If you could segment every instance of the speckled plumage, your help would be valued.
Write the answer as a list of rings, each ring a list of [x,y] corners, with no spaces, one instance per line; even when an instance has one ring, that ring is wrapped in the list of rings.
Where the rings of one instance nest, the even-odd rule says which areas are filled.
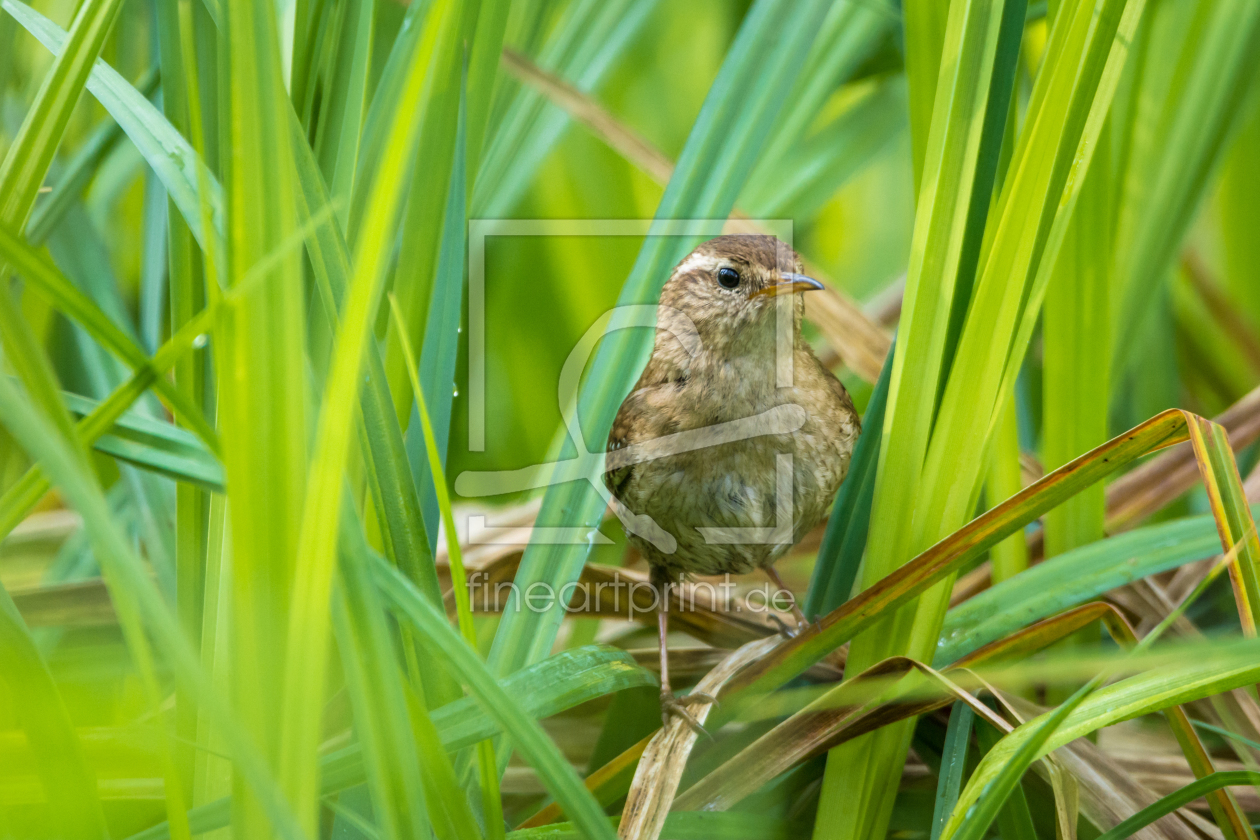
[[[612,464],[604,479],[611,492],[634,514],[646,514],[677,540],[677,550],[668,554],[651,541],[632,534],[628,538],[652,566],[656,577],[674,581],[684,574],[746,573],[770,565],[821,520],[845,476],[861,424],[844,386],[819,362],[799,331],[803,302],[800,293],[783,299],[791,306],[792,377],[790,387],[776,387],[776,303],[781,299],[765,293],[787,273],[801,272],[799,255],[771,236],[723,236],[702,244],[677,266],[662,292],[654,351],[638,382],[619,410],[607,445],[610,453],[665,436],[759,415],[780,405],[804,408],[804,424],[792,433],[761,435],[627,465]],[[793,455],[793,525],[790,543],[710,544],[697,528],[772,527],[776,517],[776,454]],[[738,270],[742,283],[734,290],[721,287],[717,273],[725,268]],[[699,337],[699,347],[688,350],[687,334]]]

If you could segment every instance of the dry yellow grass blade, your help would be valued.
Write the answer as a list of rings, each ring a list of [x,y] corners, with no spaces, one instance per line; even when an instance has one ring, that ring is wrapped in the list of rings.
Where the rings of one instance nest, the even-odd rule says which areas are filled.
[[[676,794],[688,757],[699,735],[682,719],[673,718],[653,737],[640,761],[626,801],[617,835],[625,840],[656,840],[659,836]],[[749,643],[733,653],[707,675],[696,687],[697,692],[716,696],[729,679],[746,665],[758,659],[779,644],[778,638],[768,638]],[[703,726],[711,708],[710,703],[697,703],[690,706],[692,713]]]
[[[622,123],[591,97],[555,75],[539,67],[519,53],[505,47],[503,54],[503,66],[520,80],[534,87],[573,118],[585,125],[617,152],[660,184],[667,184],[674,170],[674,162],[642,136]],[[871,384],[877,379],[891,344],[889,335],[851,299],[836,288],[835,284],[823,275],[816,265],[806,264],[807,272],[827,285],[824,294],[806,296],[806,316],[818,327],[844,364]],[[766,233],[761,227],[736,209],[731,228],[734,232]]]

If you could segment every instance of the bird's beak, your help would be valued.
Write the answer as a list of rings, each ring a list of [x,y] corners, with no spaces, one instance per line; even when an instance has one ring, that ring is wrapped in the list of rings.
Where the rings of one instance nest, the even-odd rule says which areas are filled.
[[[752,297],[761,296],[776,296],[823,289],[825,285],[814,279],[800,274],[790,273],[782,273],[778,283],[767,286],[753,293]]]

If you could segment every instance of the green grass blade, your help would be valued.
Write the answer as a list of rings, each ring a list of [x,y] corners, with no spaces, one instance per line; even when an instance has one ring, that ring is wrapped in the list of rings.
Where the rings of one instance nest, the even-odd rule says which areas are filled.
[[[375,506],[387,558],[400,567],[434,605],[442,603],[442,596],[421,510],[417,487],[407,457],[404,440],[385,377],[383,362],[377,343],[369,341],[365,348],[367,372],[361,393],[361,438],[369,489]],[[351,259],[342,228],[332,219],[316,226],[306,245],[313,272],[319,302],[315,309],[328,325],[335,321],[349,280]],[[330,199],[295,113],[289,112],[300,191],[298,195],[299,216],[309,225],[317,209],[329,207]],[[423,685],[429,708],[436,708],[460,696],[460,687],[439,669]],[[321,365],[317,357],[312,366]]]
[[[216,722],[230,746],[237,767],[250,790],[257,796],[268,816],[267,825],[289,840],[298,840],[303,836],[254,746],[222,702],[209,689],[198,662],[145,567],[120,531],[94,475],[88,472],[72,449],[52,434],[41,416],[5,377],[0,377],[0,420],[41,463],[83,518],[109,587],[113,602],[137,657],[148,654],[148,641],[142,641],[146,623],[152,630],[152,637],[181,682],[192,689]]]
[[[317,427],[308,485],[295,557],[302,558],[294,578],[284,671],[284,707],[280,745],[282,777],[293,799],[313,815],[318,799],[318,776],[316,758],[320,736],[321,705],[309,702],[324,689],[329,629],[328,605],[334,569],[345,465],[350,445],[365,345],[379,301],[395,229],[395,220],[403,199],[404,175],[422,132],[412,115],[420,111],[426,94],[426,74],[435,39],[432,35],[421,39],[400,93],[400,108],[387,136],[386,149],[372,178],[372,189],[355,248],[353,275],[347,287]],[[433,12],[444,17],[456,14],[452,4],[437,0]],[[282,139],[287,152],[290,140],[286,130]]]
[[[165,185],[171,198],[203,248],[216,244],[215,232],[223,228],[223,199],[217,182],[185,139],[140,92],[107,64],[97,61],[85,86],[111,114]],[[67,36],[63,30],[19,0],[0,0],[0,5],[47,48],[60,56],[65,48]],[[198,188],[199,178],[204,178],[209,190],[207,198],[212,209],[214,222],[213,231],[201,231]]]
[[[427,406],[424,387],[418,377],[417,368],[405,331],[400,310],[391,295],[391,314],[394,318],[413,391],[435,497],[447,538],[448,554],[460,633],[471,649],[477,650],[477,638],[471,612],[470,595],[455,522],[438,444]],[[493,743],[488,738],[477,746],[484,816],[488,837],[502,837],[502,815],[497,763]],[[461,169],[462,154],[457,152],[457,172]],[[458,194],[462,202],[463,190],[459,187]],[[462,213],[456,218],[463,219]]]
[[[326,650],[321,635],[311,637],[311,650],[290,657],[290,632],[305,629],[294,608],[319,609],[326,624],[329,604],[327,593],[318,604],[302,603],[294,597],[311,594],[297,582],[308,558],[299,563],[309,458],[304,297],[300,254],[282,247],[297,231],[292,157],[288,127],[275,117],[289,107],[282,76],[275,6],[260,0],[244,0],[227,6],[219,109],[224,125],[226,215],[226,278],[234,292],[261,262],[260,281],[241,293],[215,333],[215,365],[218,375],[218,410],[231,520],[230,558],[231,669],[234,700],[245,733],[260,744],[304,835],[315,834],[319,800],[308,784],[309,766],[299,772],[290,764],[296,756],[286,734],[295,726],[305,734],[306,728],[288,714],[291,673]],[[239,798],[233,816],[233,831],[246,837],[266,834],[271,820],[253,794]],[[322,696],[322,682],[306,698]],[[320,550],[335,552],[335,538]]]
[[[1211,517],[1204,515],[1143,527],[1060,554],[1007,581],[1002,582],[950,610],[942,627],[940,645],[932,663],[940,668],[978,648],[1006,636],[1017,629],[1053,615],[1130,582],[1220,553],[1220,541]]]
[[[963,783],[968,749],[975,713],[967,703],[957,702],[953,705],[949,720],[936,793],[930,840],[939,840],[947,818],[953,810]]]
[[[566,651],[521,670],[502,681],[504,690],[521,701],[526,715],[535,718],[545,718],[602,696],[623,690],[656,685],[655,675],[637,666],[628,654],[618,649],[599,646]],[[465,697],[432,712],[432,719],[446,749],[455,752],[501,732],[498,723],[486,713],[475,698]],[[366,777],[361,746],[357,744],[321,757],[321,794],[326,797],[364,782]],[[194,809],[189,816],[193,832],[206,832],[228,825],[230,818],[230,799],[224,798]],[[128,840],[161,840],[170,836],[164,823],[131,836]]]
[[[549,105],[542,94],[527,86],[520,86],[497,126],[490,132],[476,175],[471,202],[471,215],[481,218],[498,218],[508,215],[569,123],[568,114]],[[567,6],[537,56],[536,63],[574,84],[578,89],[589,92],[601,82],[638,33],[658,0],[615,0],[611,2],[577,0]]]
[[[93,338],[134,370],[150,367],[152,362],[133,336],[119,326],[90,298],[78,289],[52,264],[19,238],[0,228],[0,257],[44,295],[54,302],[60,310],[83,326]],[[153,383],[154,389],[173,410],[177,417],[195,431],[211,450],[217,452],[219,448],[218,437],[197,406],[160,376]]]
[[[610,838],[614,836],[599,805],[556,746],[536,723],[491,675],[476,653],[448,624],[444,615],[433,608],[388,564],[378,560],[373,567],[373,574],[384,596],[395,610],[431,642],[433,648],[468,687],[484,708],[511,737],[513,745],[534,767],[551,793],[577,825],[591,838]]]
[[[418,368],[408,354],[403,355],[407,363],[410,389],[423,388],[423,403],[431,413],[431,428],[424,431],[409,424],[408,455],[414,476],[421,474],[425,463],[435,481],[418,487],[431,550],[436,550],[440,503],[435,488],[444,474],[449,440],[464,287],[467,221],[466,216],[467,173],[466,166],[466,108],[461,104],[447,200],[431,297],[426,306],[427,314]],[[436,441],[437,462],[420,456],[427,450],[430,436]],[[400,317],[393,323],[400,338],[406,339]],[[416,392],[417,408],[421,401],[420,392]]]
[[[841,487],[829,518],[803,608],[805,615],[812,618],[832,611],[849,598],[865,551],[878,461],[891,372],[895,350],[895,345],[888,355],[862,420],[865,433],[860,436],[852,457],[849,473]]]
[[[94,448],[139,467],[179,481],[192,483],[209,490],[224,492],[225,484],[221,463],[190,433],[173,425],[136,412],[126,412],[115,420],[108,432],[91,442]],[[100,407],[101,401],[63,391],[63,398],[70,412],[78,418],[88,417]]]
[[[915,227],[899,329],[871,517],[870,551],[862,567],[861,587],[868,588],[933,540],[916,538],[911,523],[933,484],[922,474],[937,414],[937,401],[950,370],[961,314],[966,312],[984,219],[1005,124],[1006,110],[1001,91],[1009,89],[1010,79],[998,78],[999,56],[1009,57],[1011,40],[1018,43],[1021,32],[1014,29],[1012,4],[976,0],[951,4],[941,54],[931,125],[919,185]],[[886,770],[871,767],[885,761],[898,767],[908,745],[909,727],[902,725],[850,741],[830,754],[823,796],[830,804],[821,812],[816,837],[860,840],[879,835],[893,804],[893,787],[887,784]],[[868,635],[855,640],[851,652],[859,671],[904,650],[898,644],[909,630],[911,616],[905,611]],[[925,42],[918,47],[924,61],[931,59]],[[911,101],[922,95],[912,87],[922,76],[912,77]],[[991,113],[995,100],[1002,102],[1002,114]],[[929,13],[918,4],[907,11]],[[916,113],[912,103],[912,141]],[[933,22],[914,25],[934,29]]]
[[[454,779],[454,772],[425,708],[417,708],[413,736],[406,697],[385,614],[366,567],[370,558],[356,522],[346,522],[343,531],[338,592],[334,595],[333,617],[342,658],[347,666],[346,685],[356,707],[356,719],[376,820],[386,837],[424,837],[431,826],[439,827],[438,836],[473,840],[477,835],[466,801]],[[423,779],[420,755],[425,758]]]
[[[1132,211],[1136,214],[1132,228],[1124,230],[1117,248],[1118,298],[1114,316],[1113,375],[1126,373],[1135,360],[1136,334],[1152,313],[1150,278],[1161,277],[1173,260],[1226,141],[1246,110],[1243,103],[1255,87],[1253,70],[1260,55],[1260,7],[1244,1],[1195,5],[1188,28],[1175,34],[1182,44],[1168,89],[1158,101],[1159,115],[1154,135],[1150,141],[1150,155],[1134,160],[1135,174],[1149,185]]]
[[[1099,840],[1125,840],[1164,816],[1214,791],[1237,785],[1260,785],[1260,773],[1252,771],[1225,771],[1215,773],[1191,783],[1161,798],[1099,836]]]

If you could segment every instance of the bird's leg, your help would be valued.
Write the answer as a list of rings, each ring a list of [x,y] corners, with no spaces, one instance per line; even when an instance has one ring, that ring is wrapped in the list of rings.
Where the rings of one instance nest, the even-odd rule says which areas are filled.
[[[781,632],[790,637],[799,634],[809,623],[798,604],[794,593],[786,587],[779,575],[772,565],[767,565],[762,568],[773,585],[781,591],[787,592],[791,597],[791,610],[796,621],[796,627],[791,633],[777,616],[770,614],[771,620],[779,624]]]
[[[668,724],[671,715],[679,717],[698,734],[710,735],[686,707],[687,703],[698,702],[716,703],[716,699],[704,693],[695,693],[679,698],[674,695],[669,681],[667,636],[668,622],[669,577],[663,572],[653,568],[650,579],[656,592],[658,605],[657,614],[660,674],[660,703],[663,724]]]

